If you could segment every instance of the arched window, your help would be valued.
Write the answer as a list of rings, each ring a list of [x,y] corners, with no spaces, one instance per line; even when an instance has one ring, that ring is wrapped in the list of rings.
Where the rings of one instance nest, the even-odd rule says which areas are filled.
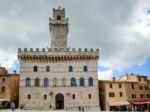
[[[46,72],[50,72],[50,66],[46,66]]]
[[[65,77],[63,78],[62,79],[62,85],[65,86],[66,86],[67,80]]]
[[[73,76],[71,79],[71,86],[77,86],[76,81],[76,80]]]
[[[53,81],[53,86],[57,86],[57,78],[54,78]]]
[[[44,78],[44,85],[45,87],[49,86],[49,79],[48,78]]]
[[[35,78],[35,85],[36,87],[40,86],[40,79],[39,78]]]
[[[27,78],[26,79],[26,86],[30,86],[31,85],[31,81],[29,77]]]
[[[84,86],[84,78],[82,76],[80,79],[80,86]]]
[[[38,71],[38,67],[36,66],[34,66],[33,71],[36,72]]]
[[[86,66],[84,66],[83,69],[84,72],[88,71],[88,67]]]
[[[93,78],[91,76],[88,80],[88,84],[89,86],[93,86]]]
[[[61,16],[59,15],[57,15],[57,20],[61,20]]]
[[[71,66],[69,66],[69,72],[73,72],[73,67]]]

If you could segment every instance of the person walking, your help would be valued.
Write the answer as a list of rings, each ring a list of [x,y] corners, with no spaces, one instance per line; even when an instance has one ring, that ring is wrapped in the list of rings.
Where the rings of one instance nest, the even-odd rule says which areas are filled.
[[[15,111],[15,103],[13,101],[10,106],[11,106],[12,111]]]

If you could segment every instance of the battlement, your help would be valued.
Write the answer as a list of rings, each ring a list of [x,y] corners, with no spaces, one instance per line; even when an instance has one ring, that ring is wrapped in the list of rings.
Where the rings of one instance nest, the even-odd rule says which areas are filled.
[[[90,49],[84,48],[85,49],[80,48],[76,49],[77,48],[63,48],[59,49],[55,48],[54,49],[50,48],[34,48],[36,49],[30,48],[22,48],[24,49],[18,48],[18,55],[22,54],[26,54],[33,55],[31,54],[36,55],[36,54],[41,55],[59,55],[57,54],[62,55],[60,54],[68,55],[66,54],[71,55],[75,54],[78,55],[94,55],[99,56],[99,49],[95,49],[91,48]]]

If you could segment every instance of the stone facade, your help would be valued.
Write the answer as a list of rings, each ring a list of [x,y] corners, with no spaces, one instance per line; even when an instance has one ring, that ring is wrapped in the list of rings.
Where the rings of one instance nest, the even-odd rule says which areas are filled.
[[[8,74],[6,69],[4,67],[0,67],[0,99],[3,103],[3,100],[5,103],[5,101],[10,103],[13,102],[17,105],[15,106],[18,107],[19,95],[19,74],[13,73],[15,74]]]
[[[100,110],[99,104],[99,100],[98,83],[97,68],[97,64],[99,57],[99,50],[89,49],[83,49],[67,48],[67,43],[68,23],[68,19],[65,19],[65,9],[61,9],[60,7],[57,9],[53,9],[53,19],[50,19],[50,24],[49,22],[51,37],[51,48],[46,49],[44,48],[41,49],[37,48],[36,49],[30,48],[31,49],[23,48],[25,49],[18,48],[18,58],[20,62],[20,92],[19,105],[23,104],[26,109],[56,109],[77,110],[81,109],[88,110]]]

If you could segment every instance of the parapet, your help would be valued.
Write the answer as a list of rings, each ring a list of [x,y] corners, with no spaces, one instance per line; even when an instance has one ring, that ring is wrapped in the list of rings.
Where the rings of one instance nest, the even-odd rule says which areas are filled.
[[[18,53],[21,52],[99,52],[99,49],[95,49],[91,48],[90,49],[86,48],[81,49],[83,48],[61,48],[59,49],[55,48],[51,49],[53,48],[40,48],[42,49],[38,48],[33,49],[35,48],[25,48],[21,49],[23,48],[18,48]]]

